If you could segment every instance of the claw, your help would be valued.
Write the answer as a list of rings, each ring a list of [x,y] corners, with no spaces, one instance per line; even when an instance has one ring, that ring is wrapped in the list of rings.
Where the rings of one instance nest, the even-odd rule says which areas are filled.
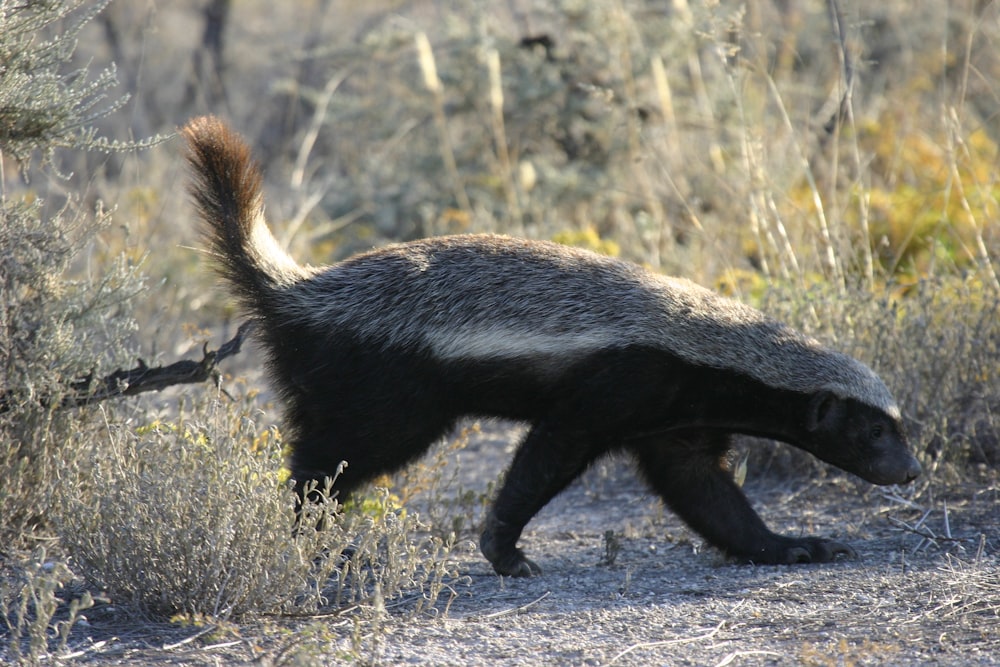
[[[501,572],[495,564],[494,569],[500,574],[505,574],[514,577],[523,577],[525,578],[542,575],[542,570],[538,565],[529,559],[522,556],[519,562],[513,568],[509,568],[507,572]]]
[[[850,546],[843,543],[832,541],[824,542],[824,546],[830,550],[829,558],[827,560],[832,561],[836,560],[838,556],[844,556],[848,559],[855,560],[859,557],[856,551]]]
[[[788,564],[809,563],[822,563],[835,561],[841,556],[851,559],[858,559],[858,553],[848,545],[837,541],[818,539],[814,539],[805,543],[787,547],[784,556],[784,562]]]
[[[504,558],[491,559],[494,570],[497,574],[514,577],[525,578],[541,575],[542,571],[538,565],[524,556],[522,551],[518,549],[515,552]]]
[[[809,550],[803,547],[792,547],[786,553],[786,561],[788,564],[807,563],[813,562],[813,557]]]

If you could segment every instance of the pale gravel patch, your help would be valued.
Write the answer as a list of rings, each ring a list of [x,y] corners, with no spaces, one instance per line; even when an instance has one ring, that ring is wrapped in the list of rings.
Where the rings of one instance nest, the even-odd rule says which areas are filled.
[[[849,541],[858,551],[861,559],[821,565],[755,567],[729,564],[711,550],[647,493],[624,461],[603,462],[544,509],[529,525],[521,544],[543,569],[543,576],[528,581],[496,577],[484,560],[469,562],[463,571],[472,581],[451,604],[447,619],[409,621],[396,626],[380,657],[386,664],[530,666],[557,664],[602,665],[764,665],[995,664],[1000,658],[1000,599],[977,602],[979,614],[955,611],[970,595],[957,590],[958,577],[948,558],[971,564],[983,534],[988,546],[974,571],[997,570],[998,523],[995,517],[996,489],[991,497],[980,488],[960,492],[946,504],[915,499],[911,508],[894,497],[909,497],[909,488],[895,493],[834,472],[823,479],[760,480],[748,483],[748,495],[771,528],[789,534],[817,534]],[[491,460],[510,445],[496,447],[497,436],[487,427],[483,436],[460,453],[466,472],[477,467],[465,459],[471,453],[481,470],[497,467]],[[954,541],[927,544],[889,518],[913,523],[929,509],[927,527],[941,535],[947,522]],[[602,565],[605,530],[615,530],[623,547],[614,565]],[[969,576],[983,592],[997,596],[996,590]]]

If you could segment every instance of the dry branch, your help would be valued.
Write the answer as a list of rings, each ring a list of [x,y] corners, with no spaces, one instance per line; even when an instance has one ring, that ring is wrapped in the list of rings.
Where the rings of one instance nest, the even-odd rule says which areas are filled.
[[[847,40],[842,12],[838,0],[828,0],[828,7],[831,23],[837,42],[843,84],[843,88],[840,95],[836,98],[831,92],[831,98],[820,110],[817,115],[825,135],[832,135],[838,126],[850,117],[855,81],[856,67]]]
[[[206,342],[201,360],[184,359],[165,366],[149,367],[143,359],[137,359],[137,367],[127,370],[119,369],[101,378],[95,378],[93,374],[69,384],[67,394],[58,397],[58,408],[68,408],[77,407],[119,397],[132,396],[151,391],[158,391],[174,385],[204,382],[211,379],[218,383],[220,376],[216,366],[223,360],[240,352],[242,344],[255,325],[251,320],[242,324],[232,339],[223,344],[215,351],[210,351]],[[8,412],[18,400],[24,398],[23,391],[15,389],[7,389],[0,392],[0,414]],[[53,396],[44,396],[35,399],[43,406],[52,406]]]

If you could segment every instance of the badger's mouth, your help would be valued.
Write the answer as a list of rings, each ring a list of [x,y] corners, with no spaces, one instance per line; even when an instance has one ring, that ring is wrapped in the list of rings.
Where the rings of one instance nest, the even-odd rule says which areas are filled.
[[[908,484],[917,478],[921,473],[922,469],[920,464],[914,456],[908,452],[901,452],[891,455],[885,455],[875,460],[864,470],[858,474],[868,481],[876,485]]]

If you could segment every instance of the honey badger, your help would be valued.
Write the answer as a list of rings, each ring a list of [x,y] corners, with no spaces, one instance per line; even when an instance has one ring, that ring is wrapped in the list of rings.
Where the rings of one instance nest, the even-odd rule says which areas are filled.
[[[498,574],[530,577],[541,571],[516,545],[527,522],[598,457],[615,450],[631,452],[647,482],[689,526],[731,557],[757,563],[825,562],[855,552],[846,544],[818,537],[783,537],[767,529],[722,463],[734,433],[782,440],[875,484],[910,483],[921,471],[908,449],[898,408],[888,389],[870,368],[848,356],[830,350],[753,309],[684,280],[657,275],[629,263],[556,244],[489,235],[451,236],[398,244],[361,254],[329,267],[303,267],[279,248],[264,219],[261,174],[242,138],[216,117],[201,117],[184,127],[193,175],[191,191],[220,271],[244,309],[258,321],[257,332],[268,355],[271,380],[284,402],[292,452],[289,463],[301,498],[308,484],[332,476],[342,460],[349,464],[334,485],[341,498],[377,475],[396,470],[421,455],[463,416],[503,417],[530,423],[485,522],[479,546]]]

